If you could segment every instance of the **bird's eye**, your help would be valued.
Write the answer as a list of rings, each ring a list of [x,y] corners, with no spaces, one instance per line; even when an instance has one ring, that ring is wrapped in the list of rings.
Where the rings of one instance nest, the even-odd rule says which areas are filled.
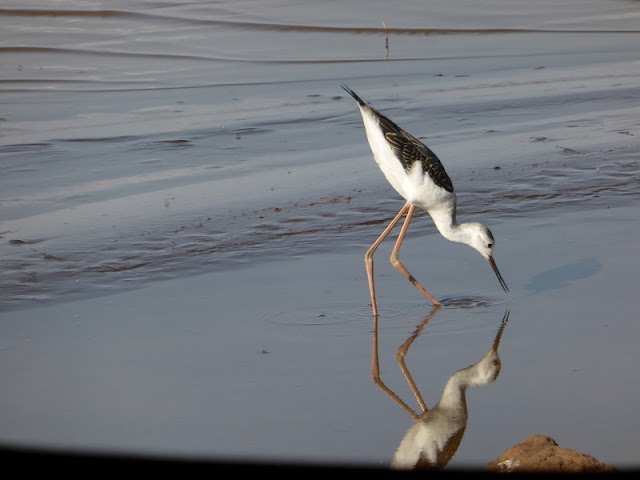
[[[488,248],[492,248],[494,246],[492,245],[494,244],[491,243],[487,244],[487,246]]]

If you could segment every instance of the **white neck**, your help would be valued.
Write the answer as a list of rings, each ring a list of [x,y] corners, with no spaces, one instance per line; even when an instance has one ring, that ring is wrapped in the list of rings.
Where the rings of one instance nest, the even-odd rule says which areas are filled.
[[[476,222],[467,222],[458,224],[456,220],[456,204],[455,199],[450,203],[437,208],[428,210],[428,211],[441,235],[450,241],[466,244],[473,247],[473,240],[481,225]]]
[[[494,381],[498,376],[500,369],[500,363],[497,351],[498,343],[501,333],[501,329],[494,344],[487,354],[479,361],[475,364],[460,370],[451,376],[444,389],[439,405],[451,408],[462,408],[466,412],[466,399],[465,395],[466,389],[470,386],[484,386]]]
[[[437,228],[442,235],[442,236],[451,241],[462,243],[468,243],[464,240],[468,237],[465,233],[464,223],[459,225],[456,221],[456,205],[454,200],[453,202],[435,209],[430,209],[428,212],[432,218]]]
[[[466,390],[471,380],[473,374],[468,369],[464,369],[457,372],[450,378],[445,387],[440,401],[438,404],[439,407],[450,408],[460,408],[466,411]]]

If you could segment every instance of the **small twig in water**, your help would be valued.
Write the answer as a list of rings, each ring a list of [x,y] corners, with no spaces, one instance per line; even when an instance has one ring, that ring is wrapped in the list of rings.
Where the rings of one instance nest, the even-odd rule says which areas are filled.
[[[387,27],[384,21],[381,21],[383,27],[385,31],[386,36],[385,45],[387,53],[387,60],[389,57],[389,32]]]

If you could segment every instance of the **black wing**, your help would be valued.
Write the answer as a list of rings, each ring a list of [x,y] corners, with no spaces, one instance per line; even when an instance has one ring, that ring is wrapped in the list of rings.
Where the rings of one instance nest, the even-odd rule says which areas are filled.
[[[423,173],[428,174],[435,184],[449,192],[453,192],[453,187],[452,182],[439,159],[427,146],[407,133],[401,130],[401,133],[385,130],[383,126],[385,137],[394,152],[403,165],[405,171],[409,171],[416,161],[421,162]]]
[[[416,161],[421,162],[423,173],[428,174],[435,184],[449,192],[453,192],[453,185],[442,164],[438,158],[428,147],[411,135],[399,127],[389,119],[368,105],[354,92],[343,84],[342,88],[346,91],[362,106],[368,109],[375,114],[378,119],[384,135],[389,144],[406,171],[410,170]]]

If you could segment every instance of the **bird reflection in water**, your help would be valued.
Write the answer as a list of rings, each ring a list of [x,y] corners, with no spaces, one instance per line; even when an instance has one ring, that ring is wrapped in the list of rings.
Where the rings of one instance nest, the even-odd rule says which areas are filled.
[[[391,467],[398,469],[440,469],[447,465],[458,449],[466,427],[468,418],[466,399],[466,388],[476,386],[484,386],[493,382],[499,375],[501,364],[498,354],[498,346],[505,326],[509,319],[509,311],[505,312],[503,319],[492,345],[487,354],[476,363],[453,374],[447,382],[440,400],[436,406],[429,410],[426,405],[412,377],[405,364],[404,358],[409,348],[428,322],[440,307],[436,305],[414,332],[398,349],[397,360],[404,375],[420,406],[422,414],[416,413],[382,382],[379,372],[377,326],[378,316],[374,317],[372,372],[374,382],[388,394],[391,398],[414,418],[415,423],[406,433],[393,458]]]

